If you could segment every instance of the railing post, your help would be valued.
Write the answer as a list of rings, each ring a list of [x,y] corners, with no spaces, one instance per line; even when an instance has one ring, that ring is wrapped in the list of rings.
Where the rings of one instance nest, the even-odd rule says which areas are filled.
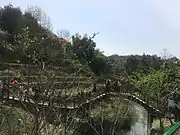
[[[147,125],[147,135],[151,135],[151,129],[153,121],[153,118],[150,112],[148,112]]]
[[[27,90],[25,90],[24,102],[26,102],[27,96]]]
[[[78,101],[78,105],[81,105],[81,99],[82,101],[81,93],[78,92],[78,97],[79,95]]]
[[[5,83],[4,87],[4,91],[7,92],[7,98],[8,100],[10,95],[10,91],[9,88],[10,90],[9,84],[7,84]]]
[[[45,67],[45,62],[43,62],[42,64],[42,68],[44,71]]]
[[[108,93],[111,85],[111,81],[112,80],[108,79],[105,86],[105,93]]]
[[[96,92],[96,83],[94,81],[93,86],[93,92]]]
[[[49,101],[48,102],[48,106],[50,106],[50,96],[48,99]]]
[[[92,92],[90,90],[89,95],[91,99],[92,96]]]
[[[149,99],[150,98],[146,97],[146,102],[149,106]]]
[[[159,116],[160,126],[160,132],[163,133],[164,132],[164,128],[163,123],[161,118]]]
[[[143,99],[146,103],[146,97],[144,92]]]
[[[3,86],[4,88],[3,83],[0,79],[0,93],[1,91],[0,95],[2,99],[2,103],[3,102],[4,94],[4,90]]]
[[[157,97],[157,104],[156,104],[158,109],[159,106],[158,101],[159,103],[158,95]]]
[[[73,106],[75,109],[76,105],[76,99],[73,99]]]
[[[54,105],[55,101],[55,100],[52,96],[52,107]]]
[[[13,94],[12,92],[13,96],[13,101],[15,97],[15,89],[13,89]]]

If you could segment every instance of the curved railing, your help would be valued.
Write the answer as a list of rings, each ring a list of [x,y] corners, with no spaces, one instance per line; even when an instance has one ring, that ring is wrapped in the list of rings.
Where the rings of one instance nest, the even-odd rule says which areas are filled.
[[[180,131],[177,131],[180,130],[180,121],[175,122],[172,126],[169,127],[168,130],[163,135],[180,135]],[[177,132],[178,132],[178,133]],[[177,134],[176,133],[177,133]]]

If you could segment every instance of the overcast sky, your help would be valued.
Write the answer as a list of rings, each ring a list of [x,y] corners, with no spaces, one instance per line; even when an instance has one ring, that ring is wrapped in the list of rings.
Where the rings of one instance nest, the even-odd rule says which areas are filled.
[[[26,9],[27,5],[31,5],[40,7],[43,10],[50,16],[54,31],[65,29],[69,30],[71,34],[78,32],[82,34],[86,33],[91,36],[93,32],[101,32],[95,39],[98,48],[105,52],[106,55],[117,54],[121,55],[134,54],[144,54],[142,53],[155,54],[160,55],[164,47],[172,54],[180,58],[180,0],[28,0],[0,0],[0,6],[10,3],[16,6],[20,6],[23,10]]]

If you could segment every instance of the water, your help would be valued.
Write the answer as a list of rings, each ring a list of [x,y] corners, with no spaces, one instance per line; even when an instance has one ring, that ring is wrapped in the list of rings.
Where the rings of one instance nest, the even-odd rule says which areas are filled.
[[[131,125],[131,131],[125,134],[128,135],[147,135],[147,117],[148,115],[146,110],[141,106],[139,104],[133,103],[135,110],[133,111],[135,111],[137,115],[136,118],[133,118],[134,123]]]

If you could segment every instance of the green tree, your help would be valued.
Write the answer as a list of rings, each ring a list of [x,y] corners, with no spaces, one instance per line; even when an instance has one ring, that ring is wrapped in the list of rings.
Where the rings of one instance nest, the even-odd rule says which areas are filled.
[[[174,66],[167,63],[163,63],[165,64],[158,70],[151,69],[148,74],[143,72],[134,72],[133,75],[129,76],[131,81],[132,82],[137,86],[141,88],[142,89],[142,93],[145,93],[143,94],[147,96],[145,97],[153,97],[158,99],[156,100],[160,100],[163,99],[168,96],[168,95],[179,87],[177,81],[179,77],[179,73],[178,72]]]
[[[29,35],[30,33],[31,38],[35,37],[36,35],[37,38],[41,38],[43,35],[45,31],[43,29],[38,23],[38,22],[30,13],[26,12],[23,14],[23,16],[22,25],[23,23],[22,28],[28,27],[30,32]]]
[[[80,35],[76,34],[76,35],[72,37],[73,43],[73,49],[75,54],[79,60],[89,63],[92,61],[95,56],[94,55],[94,50],[95,52],[96,43],[91,39],[94,37],[88,38],[87,35],[84,35],[82,38]]]
[[[127,72],[130,73],[136,70],[138,66],[139,62],[137,58],[135,56],[131,55],[127,60],[125,67]]]
[[[15,36],[19,31],[20,33],[22,18],[22,13],[20,9],[21,8],[15,8],[11,5],[8,5],[4,7],[5,8],[0,9],[0,15],[1,13],[0,20],[0,28],[3,30],[8,32],[9,33],[8,37],[9,35],[9,42],[13,43],[14,38],[14,34]]]
[[[91,69],[96,75],[100,75],[105,73],[106,72],[108,71],[106,70],[108,65],[107,66],[107,61],[104,59],[100,57],[97,57],[95,58],[94,59],[90,64],[89,62],[89,65]]]

